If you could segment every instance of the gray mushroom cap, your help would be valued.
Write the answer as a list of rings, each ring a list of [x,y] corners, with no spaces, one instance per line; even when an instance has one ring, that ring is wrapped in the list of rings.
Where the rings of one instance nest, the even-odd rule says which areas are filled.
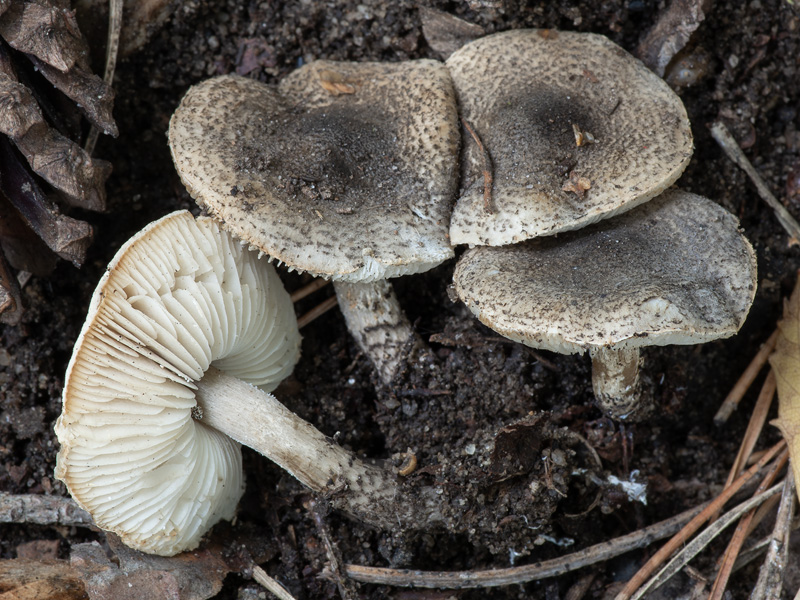
[[[63,410],[55,428],[61,447],[57,460],[56,475],[101,528],[116,532],[129,547],[165,556],[196,547],[202,535],[219,520],[232,518],[244,485],[239,444],[192,417],[197,405],[194,391],[210,366],[270,391],[292,370],[299,357],[300,339],[293,306],[274,269],[207,217],[195,220],[188,211],[180,211],[151,224],[126,243],[114,257],[93,296],[88,314],[68,367],[63,397]]]
[[[756,290],[756,259],[751,245],[739,231],[737,219],[711,200],[673,188],[645,205],[578,231],[499,248],[477,247],[466,252],[457,265],[454,276],[456,293],[482,322],[504,336],[527,345],[566,354],[607,347],[630,348],[648,345],[693,344],[731,336],[739,330],[749,311]]]
[[[170,121],[169,138],[173,159],[184,183],[197,202],[248,243],[291,268],[334,279],[359,282],[424,271],[453,256],[448,235],[449,218],[456,187],[459,138],[455,98],[447,68],[435,61],[421,60],[395,64],[314,62],[290,74],[277,88],[235,76],[216,77],[191,88]]]
[[[464,120],[472,126],[492,159],[494,181],[491,207],[485,207],[482,153],[467,135],[461,194],[453,212],[450,234],[453,244],[504,245],[539,236],[575,229],[630,209],[660,194],[678,179],[692,155],[692,137],[688,117],[679,97],[643,64],[602,35],[546,30],[514,30],[484,37],[464,46],[447,60]]]

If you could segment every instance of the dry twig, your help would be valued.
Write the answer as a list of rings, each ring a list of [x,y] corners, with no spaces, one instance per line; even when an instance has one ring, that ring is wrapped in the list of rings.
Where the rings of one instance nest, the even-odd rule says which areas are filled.
[[[94,523],[90,515],[82,509],[70,498],[58,496],[49,496],[38,494],[28,494],[16,495],[0,492],[0,523],[23,523],[41,525],[52,525],[93,527]]]
[[[742,486],[753,478],[758,472],[764,466],[786,447],[786,442],[782,440],[766,452],[759,461],[727,487],[699,514],[690,522],[675,536],[648,560],[646,564],[630,579],[621,592],[617,595],[616,600],[628,600],[647,581],[660,565],[689,539],[698,529],[724,506]]]
[[[724,515],[688,544],[654,577],[644,585],[638,588],[634,594],[627,594],[629,584],[616,596],[615,600],[629,599],[636,600],[642,600],[652,591],[664,583],[681,569],[725,529],[747,512],[754,508],[781,490],[782,485],[780,484],[742,503]]]
[[[782,579],[783,572],[788,563],[789,534],[791,530],[795,495],[793,474],[790,469],[785,479],[779,508],[774,529],[769,543],[767,555],[761,568],[758,581],[751,595],[750,600],[762,600],[781,597]]]
[[[756,513],[755,508],[742,518],[736,529],[720,562],[720,567],[708,600],[721,600],[726,588],[735,563],[743,544],[749,533]],[[762,493],[770,487],[788,461],[788,450],[785,450],[775,462],[761,482],[754,495]]]
[[[718,121],[711,126],[711,134],[732,161],[744,170],[754,184],[760,196],[774,211],[778,220],[790,237],[790,244],[800,243],[800,225],[770,191],[764,181],[747,158],[733,137],[722,122]]]
[[[123,9],[123,0],[109,0],[109,21],[104,78],[105,83],[110,87],[112,86],[118,55],[121,36]],[[93,154],[96,143],[100,133],[100,129],[94,123],[91,128],[84,147],[85,151],[89,155]]]
[[[491,157],[488,151],[477,134],[467,121],[462,117],[461,121],[467,131],[476,143],[481,154],[483,163],[482,172],[484,180],[484,208],[485,212],[489,213],[493,212],[492,196],[493,178],[493,170]]]
[[[770,371],[762,387],[746,431],[743,438],[736,458],[733,464],[725,485],[727,487],[742,471],[750,458],[762,430],[776,391],[776,378],[774,372]]]
[[[261,585],[280,600],[295,600],[293,596],[278,582],[270,576],[259,566],[255,565],[252,570],[253,572],[253,578]]]
[[[590,588],[595,579],[596,575],[595,573],[590,573],[581,577],[570,587],[565,596],[565,600],[582,600]]]
[[[358,597],[357,591],[350,588],[356,584],[346,578],[338,550],[335,546],[331,538],[328,525],[325,518],[329,509],[329,505],[320,506],[320,501],[316,500],[312,500],[309,508],[318,532],[323,541],[328,559],[328,565],[331,576],[335,581],[340,596],[342,600],[350,600]]]
[[[751,563],[766,552],[771,539],[771,535],[761,539],[752,545],[748,549],[741,552],[737,558],[733,570],[735,572]],[[764,503],[763,507],[768,503]]]
[[[635,549],[641,548],[673,534],[707,505],[701,505],[663,521],[610,541],[601,543],[565,556],[524,566],[501,569],[443,572],[383,568],[346,564],[345,570],[348,577],[366,583],[411,587],[461,589],[505,586],[562,575],[615,557]]]
[[[725,423],[736,409],[743,396],[753,382],[773,351],[778,337],[778,331],[776,330],[761,347],[758,352],[729,393],[715,415],[714,422],[717,426]]]
[[[298,319],[298,328],[302,328],[304,327],[323,314],[337,305],[338,301],[337,296],[334,295],[324,301],[300,317]]]
[[[330,280],[319,278],[315,278],[308,284],[291,293],[291,302],[297,302],[330,283]]]

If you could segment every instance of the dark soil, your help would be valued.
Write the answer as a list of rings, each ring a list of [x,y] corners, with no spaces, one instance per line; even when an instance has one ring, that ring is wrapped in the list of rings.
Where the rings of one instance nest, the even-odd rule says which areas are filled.
[[[592,401],[589,358],[539,353],[496,336],[448,296],[453,264],[398,280],[395,287],[418,331],[432,343],[434,363],[411,366],[392,389],[377,389],[370,366],[347,333],[340,313],[334,309],[304,329],[303,356],[293,376],[275,392],[285,404],[351,450],[398,466],[410,451],[416,456],[418,468],[407,477],[412,485],[435,485],[453,506],[453,517],[470,525],[450,531],[402,535],[368,529],[334,513],[323,517],[345,563],[444,570],[502,567],[548,558],[636,530],[711,498],[725,481],[757,394],[754,388],[724,428],[712,424],[717,407],[780,317],[781,299],[794,285],[800,254],[742,172],[725,157],[708,132],[710,122],[723,117],[772,190],[796,216],[800,208],[800,7],[788,0],[718,0],[684,52],[693,71],[670,72],[692,120],[696,150],[679,186],[714,199],[737,216],[758,254],[759,289],[747,323],[735,338],[698,346],[656,348],[646,352],[648,372],[656,384],[657,410],[651,420],[623,428],[603,417]],[[210,76],[236,71],[272,83],[302,64],[315,59],[390,61],[437,57],[423,35],[418,4],[407,0],[316,1],[184,0],[146,47],[119,64],[115,82],[119,139],[102,139],[95,154],[113,162],[107,214],[79,214],[96,228],[96,240],[81,271],[63,262],[51,278],[30,278],[23,291],[28,310],[21,325],[0,330],[0,492],[67,494],[53,476],[57,444],[52,427],[58,415],[65,369],[94,286],[121,243],[149,222],[180,207],[198,211],[174,172],[165,139],[169,118],[188,86]],[[338,598],[337,585],[319,577],[328,557],[309,507],[310,496],[298,483],[256,454],[244,451],[249,484],[236,523],[219,525],[210,536],[234,554],[245,544],[252,557],[300,598]],[[491,32],[526,26],[599,32],[632,52],[665,3],[645,0],[552,1],[476,0],[423,3],[456,15]],[[104,537],[91,531],[3,524],[0,528],[0,557],[13,558],[20,543],[40,539],[60,540],[60,556],[67,557],[72,543]],[[456,598],[561,598],[575,579],[566,577],[504,588],[453,593]],[[601,598],[614,581],[627,579],[648,555],[642,550],[600,567],[587,597]],[[632,501],[614,486],[597,487],[581,472],[647,482],[647,505]],[[444,598],[436,592],[411,593],[366,584],[358,589],[359,598]],[[256,598],[255,584],[236,574],[227,577],[221,598]],[[733,598],[746,598],[757,576],[757,563],[733,575]],[[724,547],[718,543],[692,564],[707,575]],[[329,286],[297,304],[300,315],[333,293]],[[794,597],[800,576],[790,569],[784,597]],[[308,280],[294,273],[283,273],[286,286],[294,290]],[[575,433],[593,445],[603,462],[598,466]],[[686,593],[694,583],[685,577],[675,593]],[[778,440],[771,429],[762,444]]]

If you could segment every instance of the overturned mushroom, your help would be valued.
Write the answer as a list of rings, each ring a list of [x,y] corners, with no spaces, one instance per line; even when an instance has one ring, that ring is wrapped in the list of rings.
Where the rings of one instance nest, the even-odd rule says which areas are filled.
[[[426,60],[395,64],[315,62],[293,72],[276,88],[230,75],[209,80],[190,89],[170,121],[169,144],[180,176],[194,198],[240,238],[288,267],[334,280],[341,307],[354,336],[374,364],[384,383],[394,378],[410,347],[420,343],[385,278],[426,271],[454,255],[448,237],[450,206],[455,193],[458,138],[455,99],[447,70],[440,63]]]
[[[453,244],[499,246],[577,228],[630,209],[658,195],[676,181],[688,163],[692,152],[692,138],[687,114],[678,96],[656,75],[608,39],[596,34],[539,30],[515,30],[483,37],[460,48],[447,61],[456,90],[463,121],[475,134],[467,136],[461,195],[453,211],[450,233]]]
[[[648,345],[693,344],[734,335],[743,324],[754,297],[756,285],[756,260],[752,247],[739,231],[736,219],[716,203],[696,195],[674,189],[630,212],[575,232],[501,248],[481,247],[470,249],[458,263],[454,276],[456,293],[483,323],[505,336],[530,346],[562,353],[581,353],[589,349],[592,356],[594,390],[600,408],[617,419],[639,419],[647,413],[650,400],[639,378],[640,348]]]
[[[165,556],[196,547],[202,534],[220,519],[230,519],[243,489],[240,449],[231,438],[252,447],[276,462],[316,492],[336,493],[333,505],[383,527],[410,516],[394,503],[397,490],[393,475],[365,464],[253,385],[271,389],[291,371],[299,355],[299,337],[292,305],[273,268],[248,251],[209,218],[196,219],[183,210],[151,224],[122,247],[97,288],[67,372],[62,412],[55,429],[61,445],[55,474],[101,527],[118,533],[128,546]]]

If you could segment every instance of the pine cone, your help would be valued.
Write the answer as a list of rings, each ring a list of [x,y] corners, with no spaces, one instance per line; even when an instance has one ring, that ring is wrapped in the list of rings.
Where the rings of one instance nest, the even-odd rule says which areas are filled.
[[[74,141],[82,135],[76,108],[101,131],[116,138],[117,128],[112,116],[113,91],[102,79],[91,73],[88,61],[89,49],[67,0],[0,0],[0,250],[0,322],[18,323],[22,309],[17,281],[9,267],[44,275],[52,271],[57,256],[81,266],[92,237],[92,229],[88,223],[60,214],[59,203],[99,211],[105,210],[105,182],[111,171],[111,163],[93,158]]]

